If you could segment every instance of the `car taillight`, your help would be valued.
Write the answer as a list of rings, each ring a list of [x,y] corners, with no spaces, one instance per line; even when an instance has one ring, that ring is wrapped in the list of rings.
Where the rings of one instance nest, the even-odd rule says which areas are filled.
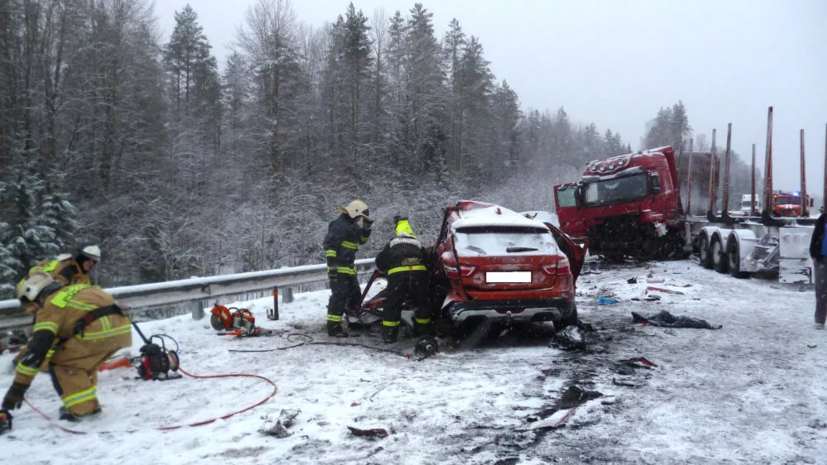
[[[555,275],[566,274],[570,273],[570,265],[568,259],[565,257],[560,257],[557,261],[551,264],[541,266],[543,270],[546,274]]]
[[[472,275],[476,269],[474,266],[468,265],[460,265],[459,270],[455,267],[444,265],[444,267],[447,277],[452,278],[468,277]]]

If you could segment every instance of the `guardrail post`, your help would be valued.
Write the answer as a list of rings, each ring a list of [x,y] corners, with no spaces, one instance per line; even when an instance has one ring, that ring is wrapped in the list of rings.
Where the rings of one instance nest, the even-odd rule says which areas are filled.
[[[293,291],[291,287],[287,287],[283,289],[283,293],[282,302],[285,303],[290,303],[294,301]]]
[[[267,318],[270,320],[278,320],[279,318],[278,297],[279,291],[278,287],[273,287],[273,308],[267,311]]]
[[[202,301],[198,300],[200,301],[195,301],[190,304],[192,308],[192,318],[195,320],[199,320],[203,318],[205,314],[203,306]]]

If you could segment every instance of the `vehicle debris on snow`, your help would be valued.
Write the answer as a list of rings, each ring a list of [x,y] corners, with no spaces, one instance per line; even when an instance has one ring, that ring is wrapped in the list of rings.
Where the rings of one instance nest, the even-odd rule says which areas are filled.
[[[719,329],[722,328],[722,325],[715,326],[701,319],[684,316],[675,316],[665,310],[663,310],[658,313],[645,316],[634,312],[631,313],[634,322],[642,324],[660,327],[679,328]]]

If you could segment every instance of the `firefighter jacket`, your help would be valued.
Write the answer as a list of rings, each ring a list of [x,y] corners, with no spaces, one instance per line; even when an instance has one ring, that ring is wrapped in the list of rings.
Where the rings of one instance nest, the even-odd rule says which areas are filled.
[[[56,259],[44,260],[29,270],[29,276],[36,272],[45,272],[51,275],[55,279],[71,285],[76,284],[91,284],[89,275],[84,272],[81,265],[74,258],[64,258],[60,256]]]
[[[427,252],[420,244],[411,230],[407,220],[401,220],[397,226],[397,236],[390,240],[376,258],[375,263],[377,269],[383,273],[391,275],[401,272],[418,271],[427,271]]]
[[[46,297],[41,308],[35,313],[35,323],[32,337],[27,348],[27,355],[17,364],[14,382],[27,387],[39,370],[42,363],[51,352],[52,365],[71,365],[74,361],[98,354],[108,354],[125,347],[130,347],[132,338],[130,320],[118,307],[113,297],[98,287],[85,284],[79,284],[62,287]]]
[[[365,230],[352,218],[348,215],[343,213],[333,221],[329,223],[328,232],[323,243],[328,270],[335,267],[338,274],[356,275],[355,256],[359,246],[366,243],[371,233],[370,229]]]

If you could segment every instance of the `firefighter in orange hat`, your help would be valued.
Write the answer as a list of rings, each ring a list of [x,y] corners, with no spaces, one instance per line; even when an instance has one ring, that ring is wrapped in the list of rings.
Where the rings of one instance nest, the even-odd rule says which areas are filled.
[[[34,332],[27,348],[27,353],[16,367],[15,377],[0,406],[0,431],[11,428],[11,411],[21,406],[25,393],[49,352],[53,352],[49,364],[49,371],[54,386],[64,405],[60,410],[60,419],[74,421],[100,412],[101,408],[97,398],[97,372],[100,365],[122,348],[131,347],[131,322],[118,306],[113,297],[98,287],[85,284],[68,285],[43,272],[35,272],[17,286],[17,296],[25,310],[35,316]]]
[[[396,224],[395,235],[377,256],[375,260],[376,268],[387,276],[387,297],[384,303],[382,336],[385,343],[397,342],[403,302],[408,299],[413,300],[416,306],[413,331],[415,336],[434,336],[429,288],[429,274],[427,266],[427,252],[420,244],[412,230],[408,218],[397,216],[393,219]]]

